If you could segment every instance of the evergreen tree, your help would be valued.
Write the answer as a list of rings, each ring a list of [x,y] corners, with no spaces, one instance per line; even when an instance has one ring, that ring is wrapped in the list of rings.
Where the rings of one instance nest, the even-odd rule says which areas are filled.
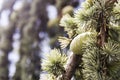
[[[61,42],[61,47],[64,48],[68,46],[71,52],[67,59],[65,55],[66,54],[61,53],[60,51],[55,49],[50,52],[43,61],[42,68],[43,66],[43,70],[47,71],[49,80],[71,80],[72,78],[75,80],[120,80],[120,0],[86,0],[82,5],[82,7],[76,12],[74,16],[71,16],[68,14],[64,16],[63,17],[60,22],[60,26],[64,27],[64,29],[67,33],[69,37],[60,37],[59,41]]]

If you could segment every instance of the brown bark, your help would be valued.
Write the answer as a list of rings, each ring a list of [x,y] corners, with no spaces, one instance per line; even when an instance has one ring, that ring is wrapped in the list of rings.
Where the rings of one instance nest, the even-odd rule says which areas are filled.
[[[107,22],[106,24],[107,21],[105,17],[103,12],[101,12],[99,16],[98,23],[99,21],[98,25],[98,29],[99,27],[100,29],[98,33],[97,39],[97,43],[100,47],[104,46],[104,44],[107,40],[107,34],[108,36],[107,31],[107,25],[106,27]]]
[[[79,66],[80,62],[82,62],[81,57],[83,56],[80,55],[72,54],[68,61],[69,61],[66,67],[65,72],[62,77],[62,80],[71,80],[71,79],[75,72],[77,67]]]
[[[98,31],[97,42],[100,47],[104,46],[104,43],[107,42],[108,34],[108,28],[107,27],[108,21],[105,15],[105,13],[106,12],[102,11],[99,16],[98,21],[98,29],[99,27]],[[107,0],[106,3],[106,7],[110,6],[110,5],[115,3],[116,2],[118,1],[116,0]]]

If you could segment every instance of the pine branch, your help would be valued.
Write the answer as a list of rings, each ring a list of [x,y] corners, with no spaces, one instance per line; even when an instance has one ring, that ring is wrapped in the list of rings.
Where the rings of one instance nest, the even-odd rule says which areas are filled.
[[[107,40],[108,31],[107,26],[107,22],[106,24],[107,21],[105,17],[103,12],[101,12],[99,16],[98,23],[99,21],[98,26],[99,29],[100,27],[99,32],[99,33],[97,37],[97,41],[98,45],[102,47],[103,45],[104,47],[104,44]]]
[[[97,64],[101,66],[101,70],[99,71],[103,72],[99,74],[103,76],[100,76],[105,80],[107,79],[107,59],[106,55],[103,55],[100,51],[100,50],[105,44],[106,43],[108,42],[108,35],[109,37],[108,29],[109,31],[108,27],[109,29],[108,23],[109,25],[109,21],[108,17],[110,17],[109,14],[108,10],[107,12],[108,7],[113,8],[113,6],[114,3],[118,1],[116,0],[106,0],[105,4],[100,1],[100,3],[98,3],[99,4],[101,5],[100,9],[98,6],[98,10],[100,11],[96,12],[95,12],[97,16],[96,17],[95,19],[97,23],[96,27],[98,28],[96,30],[98,34],[97,38],[98,50],[97,50],[100,55],[100,63]],[[82,62],[81,57],[82,59],[82,55],[72,54],[72,56],[70,58],[69,64],[67,64],[67,66],[65,70],[65,72],[62,77],[62,80],[71,80],[72,77],[75,72],[77,67],[80,65],[78,64]],[[76,21],[77,19],[77,22],[76,23],[83,21],[83,22],[88,20],[89,19],[85,17],[87,16],[84,17],[84,14],[86,13],[82,13],[83,10],[84,12],[84,9],[79,12],[79,13],[81,12],[81,15],[76,15],[75,18],[77,17]],[[79,40],[78,43],[79,44],[80,44]],[[84,27],[83,24],[82,27]],[[77,45],[76,43],[75,47]],[[87,17],[89,16],[88,14]],[[96,2],[96,6],[97,4]],[[109,6],[112,6],[112,7],[111,7]],[[79,48],[78,46],[77,48]],[[94,51],[93,53],[95,53]],[[90,67],[89,65],[88,67]],[[106,16],[107,15],[109,16]]]
[[[69,62],[66,67],[65,72],[62,77],[61,80],[71,80],[71,79],[75,72],[77,68],[78,66],[79,68],[79,63],[81,63],[83,61],[81,60],[82,56],[80,55],[72,54],[68,61],[69,61]]]
[[[48,73],[52,75],[56,78],[60,75],[64,73],[62,72],[66,71],[64,70],[64,66],[67,60],[67,59],[66,55],[63,54],[59,51],[61,50],[56,49],[52,49],[54,50],[51,50],[49,54],[48,53],[44,59],[43,58],[42,68],[43,70],[48,72]]]

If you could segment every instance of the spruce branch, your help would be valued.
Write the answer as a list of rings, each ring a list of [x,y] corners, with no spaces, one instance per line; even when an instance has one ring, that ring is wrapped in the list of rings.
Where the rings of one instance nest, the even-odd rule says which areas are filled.
[[[119,60],[120,58],[115,58],[114,55],[115,54],[110,54],[109,56],[109,52],[112,53],[116,53],[116,52],[119,54],[119,51],[117,52],[119,49],[116,49],[115,45],[110,45],[112,44],[108,42],[111,38],[113,40],[110,36],[110,29],[113,29],[116,33],[116,29],[119,31],[118,27],[116,28],[113,28],[113,25],[110,26],[111,22],[111,13],[115,11],[114,10],[112,11],[110,10],[114,9],[114,3],[116,2],[117,5],[117,0],[110,0],[112,1],[104,0],[93,0],[95,1],[86,0],[86,1],[81,9],[76,13],[74,18],[68,15],[63,17],[60,25],[64,27],[65,31],[69,32],[74,30],[76,35],[78,36],[74,37],[72,36],[69,38],[75,38],[71,41],[70,48],[71,51],[72,49],[73,53],[69,58],[68,60],[68,64],[66,64],[65,71],[60,79],[61,80],[71,80],[71,79],[75,73],[78,67],[83,63],[83,67],[82,65],[83,71],[83,78],[86,80],[111,80],[116,76],[111,76],[111,77],[108,75],[119,73],[119,68],[115,66],[117,65],[119,65]],[[96,33],[97,31],[97,35],[93,36],[95,37],[94,40],[87,38],[86,35],[82,36],[82,35],[87,33],[89,31],[93,31]],[[107,65],[111,65],[111,60],[112,58],[114,62],[113,64],[116,65],[110,67]],[[67,41],[67,39],[65,38],[60,38],[62,39],[58,39],[62,42]],[[116,71],[114,73],[112,70],[112,69]],[[119,11],[117,8],[116,10],[119,12]],[[114,61],[117,59],[118,59],[118,61]],[[111,32],[112,35],[114,33],[112,32]],[[71,47],[71,44],[72,45],[74,46]],[[115,18],[117,17],[112,16]],[[86,45],[86,47],[83,46]],[[119,48],[119,47],[120,46],[116,47]],[[114,42],[113,44],[115,44]],[[111,46],[111,50],[110,48]],[[114,50],[115,52],[113,52]],[[115,59],[113,59],[114,57]],[[110,73],[109,71],[110,69]],[[118,69],[115,69],[116,68]]]
[[[56,77],[56,78],[64,72],[64,66],[67,60],[67,58],[65,54],[60,54],[62,53],[58,50],[56,49],[52,49],[54,50],[51,50],[49,54],[48,53],[45,59],[43,59],[42,68],[45,72],[46,71]]]
[[[100,51],[95,42],[88,42],[87,45],[84,46],[85,51],[84,52],[82,59],[83,63],[83,69],[82,73],[83,71],[83,76],[84,80],[102,80],[102,76],[100,71],[101,71],[102,68],[100,68],[100,52],[99,54]]]
[[[67,14],[65,15],[64,15],[60,21],[60,26],[64,28],[64,29],[67,33],[70,39],[71,38],[76,34],[76,32],[77,26],[75,22],[74,23],[74,18],[72,17],[68,14]]]

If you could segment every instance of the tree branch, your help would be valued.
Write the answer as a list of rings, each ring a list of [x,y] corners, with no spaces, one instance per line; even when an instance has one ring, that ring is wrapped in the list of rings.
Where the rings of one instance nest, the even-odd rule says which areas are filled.
[[[106,4],[106,7],[110,6],[110,4],[114,4],[114,3],[119,1],[115,0],[107,0],[105,4]]]
[[[76,69],[82,61],[81,57],[82,59],[82,55],[71,54],[73,55],[69,58],[68,62],[69,60],[69,62],[66,67],[65,72],[62,77],[61,80],[71,80],[71,79],[73,76],[76,70]],[[106,17],[105,17],[103,12],[102,12],[99,17],[99,20],[98,20],[100,23],[99,27],[100,25],[99,29],[100,28],[99,34],[98,37],[97,41],[98,39],[98,45],[102,47],[103,45],[104,47],[104,43],[107,42],[108,32],[107,27],[106,23],[107,25],[107,22]],[[113,3],[117,2],[117,0],[107,0],[106,3],[107,8],[110,4],[115,4]],[[105,70],[104,72],[106,72]]]
[[[61,79],[64,80],[71,80],[71,79],[74,74],[76,70],[76,69],[82,61],[81,58],[83,57],[80,55],[72,54],[68,61],[68,63],[66,67],[65,73],[63,75]]]

